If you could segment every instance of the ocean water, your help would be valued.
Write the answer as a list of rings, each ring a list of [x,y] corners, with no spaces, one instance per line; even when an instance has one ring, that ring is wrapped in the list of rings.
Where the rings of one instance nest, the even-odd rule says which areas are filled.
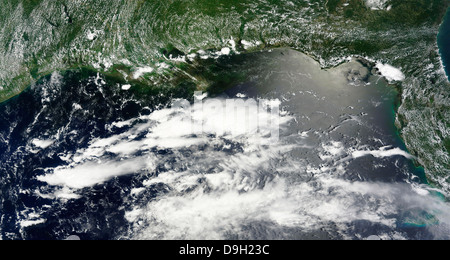
[[[447,76],[450,81],[450,10],[449,8],[445,17],[442,25],[441,26],[440,31],[438,35],[438,44],[442,60]]]
[[[83,63],[106,70],[48,75],[19,96],[0,106],[0,239],[63,239],[76,235],[83,239],[164,238],[349,238],[363,239],[375,235],[382,238],[449,238],[450,209],[447,204],[431,195],[436,191],[427,185],[422,168],[415,168],[412,154],[421,159],[428,176],[436,185],[450,175],[448,164],[449,138],[448,87],[436,48],[436,37],[448,0],[429,0],[418,6],[413,0],[383,12],[383,4],[370,1],[357,12],[354,3],[338,9],[327,1],[313,1],[314,5],[305,6],[304,1],[280,3],[276,1],[225,1],[217,6],[206,0],[193,1],[188,8],[180,1],[161,2],[97,1],[81,6],[70,0],[62,14],[47,20],[47,13],[61,13],[60,1],[40,1],[29,5],[24,13],[17,1],[3,1],[2,27],[11,34],[0,32],[0,52],[7,54],[0,61],[1,100],[25,87],[24,77],[16,75],[23,63],[34,78],[43,76],[41,69],[61,71],[55,64]],[[246,133],[238,137],[221,135],[215,124],[208,125],[209,135],[191,136],[178,131],[186,112],[167,108],[160,104],[184,95],[192,88],[212,83],[216,93],[240,101],[264,97],[279,101],[283,112],[294,120],[282,131],[280,141],[269,146],[263,144],[265,136]],[[402,104],[397,113],[408,124],[402,129],[395,129],[397,92],[374,72],[368,77],[361,77],[371,65],[353,63],[347,64],[345,77],[330,78],[297,54],[284,50],[246,56],[238,54],[279,45],[298,49],[320,61],[320,67],[334,67],[345,57],[356,54],[374,61],[393,65],[406,75],[402,88]],[[450,76],[449,32],[450,18],[447,14],[438,41],[443,64]],[[134,78],[142,75],[142,80],[132,86],[122,80],[122,69]],[[186,93],[178,95],[161,86],[161,78],[171,86],[171,81]],[[193,55],[202,59],[210,54],[209,66],[201,66],[189,59]],[[118,69],[115,81],[100,74],[112,67]],[[51,65],[36,61],[36,52],[44,53]],[[324,19],[335,8],[333,23]],[[82,30],[71,24],[72,19],[83,23]],[[219,118],[212,109],[205,120]],[[133,96],[134,91],[140,93],[150,99]],[[5,86],[11,76],[17,81]],[[403,15],[407,9],[414,9],[407,17]],[[46,42],[39,39],[49,31]],[[188,62],[180,64],[180,57],[185,57]],[[62,17],[58,29],[53,25]],[[171,74],[179,68],[181,76]],[[92,12],[94,6],[103,12]],[[359,23],[361,17],[369,19]]]
[[[374,236],[384,239],[448,239],[450,208],[433,194],[413,165],[413,156],[407,153],[395,130],[392,110],[399,93],[374,71],[372,66],[363,60],[353,60],[334,69],[324,70],[310,57],[290,49],[275,49],[270,51],[239,55],[211,61],[221,65],[218,74],[228,76],[242,71],[245,77],[217,95],[205,98],[203,111],[194,106],[192,110],[155,105],[165,100],[138,100],[107,77],[91,72],[54,73],[15,98],[0,106],[0,118],[4,123],[0,127],[0,190],[2,195],[0,207],[1,239],[64,239],[76,236],[84,240],[88,239],[364,239]],[[281,112],[278,116],[263,110],[253,114],[255,102],[265,101],[269,105],[278,104]],[[226,99],[235,101],[236,118],[225,117],[219,107]],[[234,135],[233,126],[256,116],[259,123],[257,132],[253,127],[241,129]],[[188,134],[189,115],[203,127],[203,133]],[[280,123],[279,140],[267,138],[274,120]],[[172,98],[184,98],[184,93],[174,94]],[[230,122],[222,127],[220,121]]]

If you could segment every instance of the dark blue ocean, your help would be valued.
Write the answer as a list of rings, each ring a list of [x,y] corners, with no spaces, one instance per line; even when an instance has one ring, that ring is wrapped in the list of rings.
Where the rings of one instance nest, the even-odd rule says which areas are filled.
[[[445,16],[443,24],[441,26],[440,31],[438,37],[438,43],[442,59],[445,69],[446,73],[450,81],[450,8],[447,12],[446,16]]]

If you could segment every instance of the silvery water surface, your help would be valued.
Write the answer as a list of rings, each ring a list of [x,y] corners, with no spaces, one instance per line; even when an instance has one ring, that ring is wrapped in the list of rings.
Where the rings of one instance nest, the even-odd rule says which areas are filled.
[[[324,53],[325,47],[320,45],[309,54],[318,61],[290,48],[269,47],[259,52],[258,45],[269,45],[263,36],[247,40],[219,31],[223,38],[216,48],[208,50],[188,50],[175,43],[180,50],[163,53],[164,62],[135,65],[132,58],[116,69],[121,74],[107,73],[108,65],[117,61],[99,57],[104,64],[94,62],[94,68],[52,71],[18,96],[1,104],[0,147],[1,177],[1,231],[3,239],[66,239],[75,235],[82,239],[363,239],[370,238],[393,239],[447,239],[449,215],[445,183],[447,154],[438,152],[445,146],[445,111],[445,95],[428,97],[431,107],[410,106],[418,93],[421,77],[411,78],[412,66],[422,68],[426,62],[391,66],[397,59],[375,59],[361,51],[352,57],[344,55],[334,61]],[[193,90],[209,90],[209,97],[202,98],[202,106],[171,107],[172,102],[182,99],[193,101]],[[388,13],[400,7],[387,1],[373,2],[367,1],[365,12]],[[433,141],[437,132],[444,140],[435,144],[428,141],[427,156],[417,146],[424,130]],[[95,43],[111,32],[91,29],[80,35]],[[304,18],[313,15],[293,3],[291,13],[282,3],[285,19],[292,22],[294,10],[303,10]],[[29,19],[38,19],[44,1],[31,11]],[[230,100],[234,102],[234,114],[219,107]],[[428,108],[434,110],[433,123],[423,119]],[[431,53],[426,71],[440,62]],[[435,78],[432,86],[445,90],[446,83]],[[271,11],[260,7],[258,15],[267,16]],[[270,138],[275,126],[279,132],[279,138]],[[435,69],[435,77],[446,77],[443,71]],[[150,83],[167,87],[145,89]],[[191,132],[193,126],[202,126],[202,132]],[[17,42],[7,55],[16,55]],[[306,20],[304,24],[319,24],[318,20]],[[276,107],[281,110],[276,115],[270,110]],[[60,9],[67,15],[71,6]],[[261,103],[267,110],[256,110]],[[256,118],[259,123],[257,129],[252,123]],[[287,43],[297,49],[301,44]],[[324,69],[329,61],[337,63]],[[411,25],[411,32],[421,26]],[[372,34],[383,34],[380,28]],[[397,47],[380,51],[388,53]],[[57,33],[62,23],[52,30]],[[51,17],[50,24],[58,25]]]

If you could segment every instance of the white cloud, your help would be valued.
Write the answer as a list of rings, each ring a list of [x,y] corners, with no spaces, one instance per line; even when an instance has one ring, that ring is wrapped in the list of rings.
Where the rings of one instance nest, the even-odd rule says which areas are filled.
[[[87,148],[78,150],[71,158],[70,165],[46,170],[47,174],[37,178],[59,188],[52,194],[42,194],[38,195],[68,199],[80,197],[75,192],[80,189],[104,183],[114,177],[138,173],[142,170],[152,172],[157,167],[165,168],[156,176],[148,177],[139,188],[132,189],[126,199],[132,202],[135,197],[144,195],[143,191],[164,184],[165,192],[150,200],[131,204],[125,215],[131,226],[130,234],[132,239],[224,239],[228,233],[243,237],[249,234],[243,227],[258,223],[272,223],[275,228],[293,228],[306,232],[328,227],[331,222],[338,233],[354,221],[363,220],[382,225],[391,230],[396,228],[395,214],[417,207],[431,212],[443,223],[449,223],[450,209],[445,203],[433,198],[426,187],[413,187],[409,184],[363,183],[339,179],[346,174],[345,160],[340,161],[341,157],[356,158],[369,155],[377,157],[401,156],[412,158],[409,154],[398,148],[383,147],[377,150],[348,150],[342,142],[328,140],[317,145],[312,152],[324,160],[317,166],[298,155],[292,156],[308,135],[303,132],[295,132],[297,143],[293,144],[291,139],[285,139],[283,128],[293,118],[274,114],[267,110],[257,110],[258,114],[248,113],[256,108],[256,103],[239,101],[232,110],[222,107],[224,100],[214,99],[189,109],[177,107],[158,110],[149,115],[122,122],[115,122],[112,126],[128,126],[122,133],[111,137],[93,140]],[[280,139],[271,141],[269,133],[276,127],[272,121],[281,122]],[[170,148],[173,154],[160,156],[150,151],[155,148]],[[385,239],[402,237],[401,233],[377,234]],[[257,118],[258,124],[245,124],[247,114]],[[266,108],[279,106],[279,100],[264,102]],[[201,130],[195,127],[201,125]]]
[[[154,71],[154,68],[150,67],[140,67],[142,68],[138,68],[133,74],[133,79],[137,79],[144,75],[145,74],[150,73]]]
[[[389,0],[365,0],[367,6],[373,10],[381,10],[390,8],[386,5],[388,1]]]
[[[20,221],[20,225],[22,228],[40,224],[44,223],[47,221],[44,219],[37,219],[35,220],[26,220]]]
[[[256,116],[259,120],[258,124],[246,124],[250,121],[248,111],[258,112],[257,102],[232,102],[234,106],[225,108],[225,100],[212,99],[199,106],[184,108],[170,108],[157,111],[148,116],[142,116],[134,120],[113,123],[112,126],[120,127],[133,125],[134,121],[142,121],[121,134],[101,139],[94,139],[87,148],[81,149],[72,155],[65,155],[71,165],[46,170],[47,174],[37,177],[37,179],[50,185],[63,187],[75,190],[93,186],[97,184],[101,184],[115,177],[137,173],[144,169],[151,172],[154,168],[155,159],[150,155],[135,155],[139,152],[146,154],[153,148],[176,149],[189,147],[208,143],[217,142],[218,138],[229,138],[240,136],[253,141],[270,142],[268,138],[264,137],[280,126],[273,123],[275,122],[283,124],[291,119],[286,116],[282,117],[264,109],[258,113],[249,115]],[[78,197],[66,191],[56,190],[54,196],[62,198]],[[145,138],[134,139],[145,134]],[[258,159],[251,155],[252,160]],[[246,149],[253,149],[251,145]]]
[[[90,161],[76,165],[72,167],[59,167],[54,169],[53,173],[37,177],[37,179],[50,185],[57,186],[63,186],[75,189],[81,189],[103,183],[114,177],[136,173],[144,169],[150,169],[154,166],[152,158],[136,158],[134,159],[126,159],[119,161],[104,161],[100,162]]]
[[[383,147],[378,150],[355,151],[351,154],[353,158],[358,158],[366,156],[371,155],[377,158],[389,157],[394,156],[402,156],[409,159],[413,159],[415,157],[404,151],[399,148],[397,148],[387,149],[390,147]]]
[[[220,52],[221,55],[229,55],[231,53],[231,49],[227,47],[223,48],[222,48]]]
[[[167,173],[148,182],[148,186],[161,182],[175,189],[169,196],[162,196],[145,205],[137,206],[127,214],[130,222],[134,225],[132,238],[137,239],[224,239],[226,233],[237,235],[241,237],[247,234],[241,227],[255,222],[272,223],[276,227],[297,228],[306,232],[328,227],[331,222],[338,227],[355,221],[364,220],[383,225],[394,230],[397,224],[397,220],[394,215],[415,207],[432,212],[444,223],[449,224],[450,207],[443,202],[435,199],[423,193],[415,193],[408,184],[396,184],[353,182],[332,177],[324,172],[311,182],[291,183],[289,178],[277,177],[267,182],[263,188],[258,188],[259,175],[247,176],[225,172],[215,174],[196,176],[192,172],[179,175],[173,173]],[[192,193],[183,192],[190,184],[197,187]],[[398,239],[402,235],[397,233],[394,237],[385,236],[385,239]],[[197,178],[204,178],[204,184],[198,185]],[[247,187],[244,191],[240,189]]]
[[[399,69],[387,64],[383,64],[379,62],[376,64],[376,68],[379,69],[380,73],[389,81],[401,81],[405,80],[405,76],[400,69]]]
[[[54,140],[45,140],[33,139],[32,142],[33,145],[40,148],[44,149],[50,146],[54,143]]]
[[[131,86],[130,84],[124,84],[126,85],[122,85],[121,88],[123,90],[128,90],[132,87]]]
[[[95,30],[93,31],[89,31],[86,33],[86,37],[87,39],[92,41],[93,40],[98,36],[98,34]]]

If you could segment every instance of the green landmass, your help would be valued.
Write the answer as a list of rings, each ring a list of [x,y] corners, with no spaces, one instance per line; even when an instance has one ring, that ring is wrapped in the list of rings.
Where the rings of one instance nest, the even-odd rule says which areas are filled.
[[[449,0],[389,0],[383,1],[359,0],[306,0],[292,1],[270,0],[87,0],[0,0],[0,102],[15,96],[44,76],[54,72],[83,68],[96,71],[115,78],[121,83],[133,84],[133,91],[143,96],[149,96],[157,89],[172,87],[206,90],[228,84],[241,75],[218,75],[214,66],[204,72],[200,58],[182,61],[183,57],[203,50],[212,54],[227,46],[233,53],[255,51],[276,47],[291,47],[307,54],[319,61],[323,68],[333,67],[343,62],[347,56],[361,56],[373,61],[387,63],[401,69],[407,78],[401,83],[402,93],[402,103],[398,110],[397,119],[401,134],[410,152],[416,155],[434,184],[445,187],[445,183],[450,182],[450,129],[450,86],[443,72],[436,41],[440,24],[449,5]],[[153,71],[135,77],[137,70],[151,66]]]

